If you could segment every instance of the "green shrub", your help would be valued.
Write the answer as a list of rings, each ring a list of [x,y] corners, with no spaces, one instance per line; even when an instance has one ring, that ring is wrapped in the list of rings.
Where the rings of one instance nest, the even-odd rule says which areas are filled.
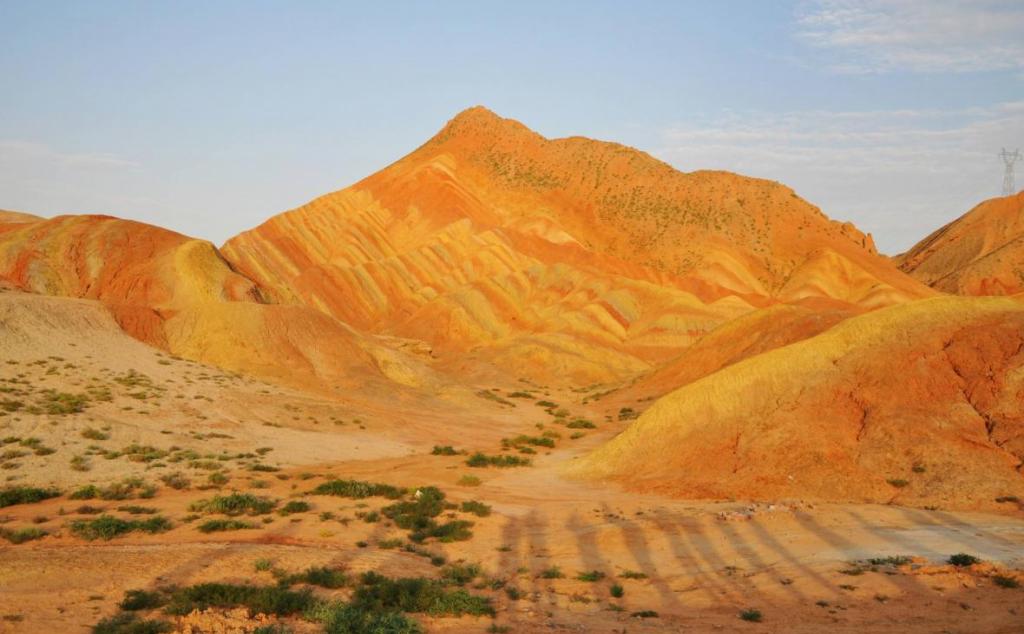
[[[152,592],[144,590],[127,590],[119,606],[123,610],[129,611],[150,610],[163,606],[166,601],[166,597],[160,592]]]
[[[42,538],[49,533],[44,530],[35,527],[28,527],[17,529],[10,529],[0,526],[0,537],[11,543],[16,545]]]
[[[72,533],[79,537],[90,541],[98,539],[109,540],[124,534],[133,532],[160,533],[171,529],[171,522],[162,516],[158,516],[141,520],[127,520],[108,515],[101,515],[100,517],[90,520],[74,520],[70,525]]]
[[[530,459],[509,455],[498,455],[488,456],[478,451],[467,459],[466,464],[471,467],[486,467],[493,466],[503,468],[521,466],[527,466],[531,464]]]
[[[488,517],[491,513],[492,509],[489,505],[476,501],[466,501],[461,504],[460,510],[465,513],[471,513],[479,517]]]
[[[20,486],[9,488],[0,491],[0,507],[5,507],[20,504],[25,504],[34,503],[59,496],[61,491],[53,488],[45,489],[41,488]]]
[[[247,607],[251,612],[279,616],[288,616],[306,611],[314,605],[315,601],[311,592],[307,589],[296,591],[280,586],[261,586],[218,583],[204,583],[176,590],[171,594],[166,610],[171,615],[185,615],[195,610],[205,610],[211,608]]]
[[[324,602],[317,605],[306,613],[307,618],[322,624],[325,634],[421,634],[422,630],[417,622],[397,611],[374,611],[365,609],[359,606],[339,602],[333,603]]]
[[[431,454],[433,455],[450,456],[457,455],[458,452],[450,445],[443,446],[439,446],[435,445],[432,450]]]
[[[162,634],[173,631],[173,625],[165,621],[139,619],[134,613],[124,612],[109,618],[101,620],[92,630],[93,634]]]
[[[762,614],[759,610],[755,609],[748,609],[740,612],[739,616],[742,620],[750,622],[762,622]]]
[[[415,492],[413,499],[399,502],[384,507],[380,510],[384,515],[393,520],[398,527],[411,530],[427,528],[433,524],[433,518],[439,515],[445,508],[445,494],[435,487],[422,487]]]
[[[591,571],[583,572],[578,574],[577,580],[588,582],[596,582],[601,580],[605,578],[605,573],[595,570]]]
[[[964,567],[973,565],[979,563],[980,559],[972,555],[964,553],[957,553],[948,558],[947,563],[959,567]]]
[[[230,516],[236,516],[244,514],[253,515],[260,515],[269,513],[276,507],[277,502],[268,498],[256,496],[251,494],[233,493],[226,496],[216,496],[212,498],[195,502],[190,505],[189,510],[196,512],[224,514]]]
[[[260,558],[254,562],[254,569],[257,571],[270,571],[273,566],[272,560],[264,558]]]
[[[639,618],[658,618],[659,614],[655,611],[651,610],[643,610],[641,611],[633,612],[630,617]]]
[[[239,530],[254,529],[258,527],[251,522],[234,519],[211,519],[197,526],[197,530],[204,533],[221,532]]]
[[[146,507],[135,505],[124,505],[117,508],[118,511],[127,513],[133,515],[149,515],[157,513],[157,509],[152,507]]]
[[[481,484],[481,480],[476,476],[468,474],[461,476],[457,483],[460,486],[478,486]]]
[[[95,429],[91,427],[89,427],[81,431],[80,435],[84,438],[91,440],[102,441],[110,439],[110,434]]]
[[[1016,578],[1004,575],[993,575],[993,581],[997,586],[1010,589],[1014,589],[1019,588],[1021,584]]]
[[[567,425],[568,428],[573,429],[595,429],[596,425],[592,422],[585,419],[575,419],[577,420],[570,421]]]
[[[335,589],[344,587],[349,584],[349,577],[342,571],[338,569],[334,569],[324,566],[319,567],[311,567],[300,573],[289,575],[282,579],[285,584],[303,583],[330,589]]]
[[[647,575],[641,572],[629,570],[625,570],[618,575],[619,578],[628,579],[646,579]]]
[[[905,556],[887,556],[889,557],[871,558],[866,561],[873,566],[900,566],[908,564],[912,561],[911,557]]]
[[[511,439],[503,439],[502,444],[504,448],[518,447],[524,445],[541,446],[551,448],[555,448],[555,439],[549,436],[532,437],[532,436],[521,435]]]
[[[191,480],[179,472],[169,473],[160,477],[162,483],[171,488],[177,490],[188,490],[191,486]]]
[[[39,404],[46,413],[52,415],[62,415],[80,413],[85,409],[89,402],[87,394],[74,394],[59,392],[52,389],[48,389],[43,391]]]
[[[310,511],[311,507],[309,503],[301,500],[291,500],[284,505],[280,512],[283,515],[288,515],[298,513],[302,513]]]
[[[551,566],[541,572],[541,577],[545,579],[554,579],[563,578],[564,575],[558,566]]]
[[[615,598],[619,598],[623,597],[624,593],[624,589],[622,585],[615,583],[610,588],[610,592],[611,596]]]
[[[146,499],[153,498],[157,489],[140,478],[127,478],[121,482],[112,484],[104,488],[100,488],[94,485],[85,485],[71,494],[68,499],[77,500],[82,500],[99,498],[105,500],[126,500],[135,497]]]
[[[438,525],[433,522],[427,527],[413,531],[408,538],[415,542],[420,543],[429,538],[434,538],[443,543],[449,543],[457,541],[466,541],[472,538],[472,533],[469,529],[473,526],[473,523],[465,520],[454,520]]]
[[[443,582],[452,585],[464,586],[478,577],[481,573],[481,567],[477,564],[452,564],[445,567],[441,570],[441,577]]]
[[[315,495],[328,495],[359,499],[370,497],[384,497],[390,499],[397,499],[403,496],[404,490],[390,485],[352,480],[335,479],[322,483],[311,492]]]
[[[362,583],[356,590],[352,599],[352,604],[366,610],[377,612],[394,611],[413,613],[425,613],[435,616],[489,615],[494,616],[495,612],[489,598],[469,594],[463,590],[447,591],[439,581],[422,578],[412,578],[390,579],[372,572],[362,575]]]

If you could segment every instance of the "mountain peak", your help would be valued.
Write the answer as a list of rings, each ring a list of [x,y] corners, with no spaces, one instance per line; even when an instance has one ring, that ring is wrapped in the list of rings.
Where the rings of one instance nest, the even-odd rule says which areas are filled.
[[[541,137],[517,120],[502,117],[489,109],[481,105],[477,105],[458,112],[431,141],[444,142],[452,139],[465,138],[490,137],[526,134],[532,136]]]

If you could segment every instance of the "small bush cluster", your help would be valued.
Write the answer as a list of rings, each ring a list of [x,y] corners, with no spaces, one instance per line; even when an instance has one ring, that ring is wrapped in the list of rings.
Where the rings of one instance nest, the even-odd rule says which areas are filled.
[[[80,488],[70,495],[68,499],[79,500],[99,499],[108,500],[125,500],[135,498],[148,499],[154,497],[156,493],[156,487],[147,483],[140,478],[127,478],[122,481],[105,487],[98,487],[94,485],[87,485]]]
[[[384,497],[390,499],[398,499],[404,495],[404,490],[390,485],[352,480],[335,479],[322,483],[311,492],[315,495],[327,495],[359,499],[370,497]]]
[[[0,537],[11,543],[16,545],[42,538],[47,535],[47,531],[34,527],[28,527],[17,529],[8,529],[4,527],[0,527]]]
[[[223,514],[230,516],[236,516],[244,514],[251,515],[261,515],[269,513],[277,506],[277,502],[271,499],[250,494],[235,493],[225,496],[216,496],[206,500],[202,500],[192,503],[188,509],[194,512]]]
[[[476,452],[467,459],[466,464],[471,467],[488,467],[492,466],[500,468],[504,468],[522,466],[528,466],[532,463],[530,459],[517,456],[507,455],[494,455],[490,456],[486,455],[481,452]]]
[[[42,489],[44,488],[28,487],[23,486],[19,487],[8,488],[0,491],[0,507],[5,507],[20,504],[25,504],[34,503],[59,496],[61,491],[52,488]]]
[[[171,522],[162,516],[157,516],[141,520],[127,520],[108,515],[102,515],[94,519],[88,520],[76,520],[70,523],[71,532],[79,537],[90,541],[98,539],[109,540],[122,535],[133,532],[144,532],[153,534],[164,532],[172,528]]]
[[[198,525],[196,529],[203,533],[223,532],[239,530],[255,529],[257,526],[251,522],[234,519],[212,519]]]

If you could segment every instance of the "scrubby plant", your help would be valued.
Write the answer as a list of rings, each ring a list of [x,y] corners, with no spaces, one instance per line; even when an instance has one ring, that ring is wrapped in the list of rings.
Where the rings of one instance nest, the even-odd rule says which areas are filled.
[[[528,466],[532,463],[530,459],[516,456],[502,454],[490,456],[486,455],[481,452],[477,452],[472,455],[466,460],[466,464],[471,467],[488,467],[492,466],[502,468],[522,466]]]
[[[330,589],[335,589],[344,587],[350,584],[349,577],[342,570],[323,566],[318,567],[311,567],[300,573],[285,576],[280,581],[287,585],[298,583],[302,583]]]
[[[0,537],[11,543],[16,545],[42,538],[48,534],[45,530],[35,527],[28,527],[17,529],[8,529],[4,527],[0,527]]]
[[[464,615],[487,616],[494,616],[495,611],[489,598],[469,594],[464,590],[448,591],[440,581],[423,578],[409,578],[391,579],[370,571],[362,576],[360,585],[353,595],[352,604],[367,610],[381,612],[391,610],[412,613],[425,613],[435,616],[460,616]]]
[[[151,610],[162,606],[166,602],[166,598],[164,594],[160,592],[155,592],[137,589],[126,591],[124,597],[118,606],[123,610],[130,611]]]
[[[179,472],[175,472],[163,475],[160,479],[162,483],[171,488],[177,490],[188,490],[191,486],[191,480]]]
[[[92,628],[93,634],[164,634],[174,630],[173,625],[169,622],[158,620],[140,619],[137,615],[130,612],[124,612],[102,620]]]
[[[541,572],[541,577],[545,579],[555,579],[564,578],[564,574],[558,566],[550,566]]]
[[[646,579],[647,575],[641,572],[637,571],[630,570],[626,570],[618,574],[618,578],[639,580],[640,579]]]
[[[258,527],[251,522],[234,519],[211,519],[197,526],[197,530],[204,533],[221,532],[240,530],[254,529]]]
[[[460,505],[460,510],[465,513],[471,513],[479,517],[486,517],[491,514],[492,508],[486,504],[481,502],[470,500],[472,501],[465,501]]]
[[[302,613],[315,605],[315,599],[308,589],[294,591],[282,586],[264,586],[218,583],[205,583],[178,589],[171,593],[166,609],[169,614],[178,615],[188,614],[194,610],[205,610],[211,608],[247,607],[251,612],[279,616],[287,616]]]
[[[1005,575],[995,575],[992,579],[995,584],[1000,587],[1010,589],[1020,588],[1021,584],[1016,578]]]
[[[308,502],[301,500],[291,500],[282,507],[280,511],[281,515],[287,515],[307,512],[311,510],[311,506]]]
[[[751,608],[752,609],[747,609],[740,612],[739,618],[745,621],[752,622],[761,622],[763,617],[763,616],[760,610]]]
[[[34,503],[59,496],[61,492],[54,488],[40,488],[34,487],[20,486],[0,490],[0,507],[5,507],[20,504],[25,504]]]
[[[235,516],[244,514],[251,515],[260,515],[269,513],[276,507],[277,502],[271,499],[250,494],[233,493],[225,496],[216,496],[212,498],[195,502],[190,505],[189,510],[202,513],[214,513]]]
[[[328,495],[359,499],[370,497],[383,497],[391,499],[397,499],[403,496],[404,490],[390,485],[352,480],[335,479],[323,483],[316,487],[311,493],[315,495]]]
[[[951,565],[959,567],[965,567],[980,563],[980,559],[972,555],[964,553],[958,553],[949,557],[947,561]]]
[[[478,564],[451,564],[441,569],[441,578],[443,582],[451,585],[464,586],[480,576],[482,571]]]
[[[442,446],[435,445],[433,448],[431,453],[432,455],[449,456],[457,455],[458,452],[450,445]]]
[[[70,523],[71,532],[79,537],[90,541],[98,539],[107,540],[132,532],[158,533],[167,531],[172,527],[171,522],[162,516],[157,516],[141,520],[127,520],[108,515],[102,515],[97,518],[90,520],[76,520]]]

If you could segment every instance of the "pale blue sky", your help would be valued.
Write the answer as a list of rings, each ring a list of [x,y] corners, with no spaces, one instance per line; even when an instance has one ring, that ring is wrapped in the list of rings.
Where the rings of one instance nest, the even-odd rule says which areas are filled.
[[[1024,145],[1024,4],[1014,0],[830,0],[807,2],[378,2],[0,2],[0,207],[43,214],[98,212],[143,220],[218,242],[273,215],[368,175],[417,147],[460,110],[479,103],[549,136],[583,135],[631,144],[686,170],[716,168],[781,180],[832,215],[874,233],[882,250],[899,251],[984,198],[1000,193],[999,145]]]

